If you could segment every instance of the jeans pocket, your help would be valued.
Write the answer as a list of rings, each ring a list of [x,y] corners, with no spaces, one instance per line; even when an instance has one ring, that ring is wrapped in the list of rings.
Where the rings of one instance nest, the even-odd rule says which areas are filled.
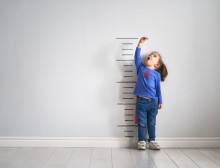
[[[137,97],[137,103],[146,104],[146,99],[139,97]]]
[[[158,104],[158,99],[156,98],[152,100],[154,101],[153,102],[156,104]]]

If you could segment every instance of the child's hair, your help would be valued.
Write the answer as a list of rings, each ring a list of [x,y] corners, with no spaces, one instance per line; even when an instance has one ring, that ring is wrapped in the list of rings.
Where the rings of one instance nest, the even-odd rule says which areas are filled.
[[[156,51],[151,52],[154,53],[158,54],[160,58],[159,59],[159,67],[155,70],[158,71],[160,73],[161,77],[161,81],[165,81],[165,80],[168,75],[168,71],[166,66],[163,61],[160,53]]]

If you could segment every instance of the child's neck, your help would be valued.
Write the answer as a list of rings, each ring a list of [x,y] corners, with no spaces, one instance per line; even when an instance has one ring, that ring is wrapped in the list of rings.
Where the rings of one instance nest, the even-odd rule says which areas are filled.
[[[155,70],[155,68],[152,64],[152,66],[145,66],[148,68],[152,70]]]

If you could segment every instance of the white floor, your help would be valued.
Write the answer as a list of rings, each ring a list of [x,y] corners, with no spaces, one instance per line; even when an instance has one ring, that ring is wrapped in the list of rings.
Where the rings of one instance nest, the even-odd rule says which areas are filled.
[[[0,148],[0,168],[171,168],[175,167],[186,168],[220,168],[220,148],[182,149],[171,149],[166,148],[159,151],[149,150],[141,151],[136,149],[130,148],[68,148],[70,147],[62,148],[61,147],[55,148],[40,148],[36,147],[30,148],[11,148],[13,147],[8,148]]]

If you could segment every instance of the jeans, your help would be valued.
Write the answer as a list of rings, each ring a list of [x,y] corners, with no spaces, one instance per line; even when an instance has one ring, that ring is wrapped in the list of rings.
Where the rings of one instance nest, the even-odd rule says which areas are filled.
[[[137,96],[136,107],[136,114],[138,121],[138,137],[139,141],[146,141],[146,130],[148,130],[149,139],[148,140],[149,142],[153,140],[155,140],[155,132],[156,120],[156,116],[158,112],[158,99],[147,99],[140,97]]]

